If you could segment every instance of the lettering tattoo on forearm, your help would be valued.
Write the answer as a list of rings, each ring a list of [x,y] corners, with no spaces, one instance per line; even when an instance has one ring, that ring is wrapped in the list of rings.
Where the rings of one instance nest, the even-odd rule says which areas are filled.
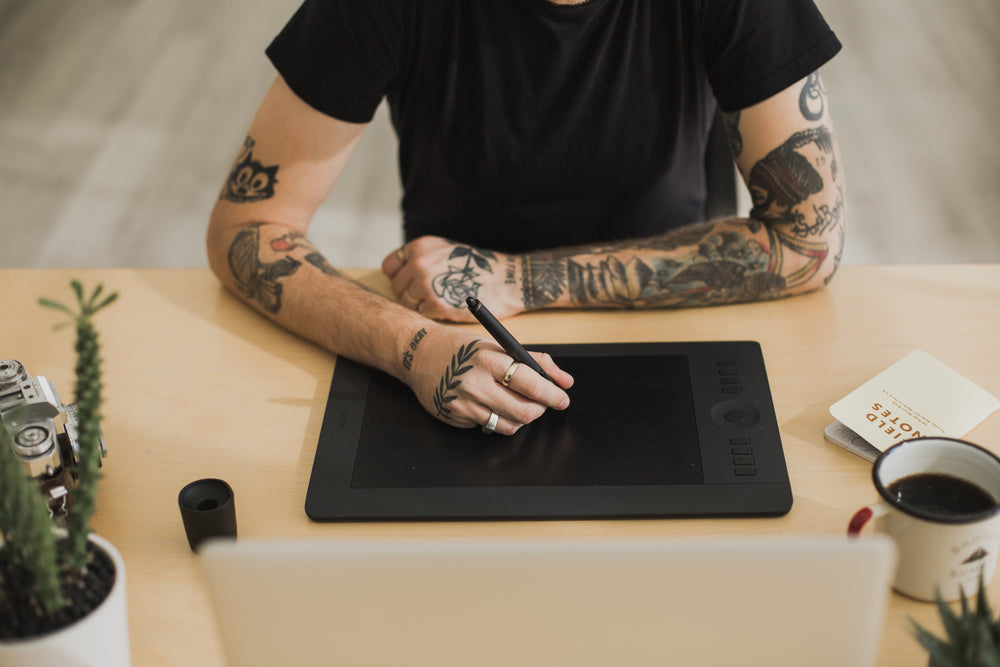
[[[221,194],[220,199],[236,203],[248,203],[269,199],[275,195],[274,185],[278,182],[276,176],[279,169],[279,165],[265,166],[253,157],[253,151],[256,142],[251,136],[247,135],[242,149],[229,176]]]
[[[245,297],[256,302],[266,311],[276,314],[280,311],[283,287],[277,280],[291,275],[297,271],[301,264],[298,260],[287,256],[270,263],[260,261],[259,252],[259,228],[261,224],[257,223],[237,233],[228,251],[228,262],[237,287]]]
[[[799,104],[800,112],[806,120],[815,121],[819,120],[823,117],[825,109],[825,93],[818,73],[814,72],[808,76],[799,97]]]
[[[412,364],[415,352],[419,346],[420,343],[426,335],[427,333],[425,328],[421,328],[413,337],[410,342],[407,350],[404,350],[402,360],[403,366],[406,371],[410,371],[412,368]]]
[[[437,417],[452,421],[451,408],[447,405],[458,398],[456,391],[463,381],[459,377],[473,368],[471,360],[477,351],[480,340],[476,340],[466,345],[462,345],[452,358],[449,365],[440,379],[434,394],[433,399]]]
[[[432,287],[435,293],[451,306],[458,308],[464,307],[467,297],[477,297],[479,288],[484,284],[479,278],[480,274],[473,265],[482,271],[493,273],[492,264],[498,261],[496,255],[490,251],[468,246],[456,246],[449,257],[449,262],[456,259],[464,261],[449,265],[447,271],[436,276],[432,281]]]

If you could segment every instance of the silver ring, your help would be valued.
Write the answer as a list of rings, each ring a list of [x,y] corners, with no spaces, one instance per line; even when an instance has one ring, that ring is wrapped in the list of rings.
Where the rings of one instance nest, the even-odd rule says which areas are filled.
[[[498,422],[499,417],[497,413],[491,411],[490,416],[486,424],[482,428],[482,432],[487,434],[491,434],[494,432]]]

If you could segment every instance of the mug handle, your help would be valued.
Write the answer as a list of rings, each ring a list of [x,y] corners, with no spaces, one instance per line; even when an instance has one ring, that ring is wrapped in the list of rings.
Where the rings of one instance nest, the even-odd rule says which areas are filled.
[[[858,537],[862,529],[870,519],[879,517],[885,514],[888,510],[888,506],[883,502],[879,502],[859,509],[852,517],[847,528],[847,535],[850,537]]]

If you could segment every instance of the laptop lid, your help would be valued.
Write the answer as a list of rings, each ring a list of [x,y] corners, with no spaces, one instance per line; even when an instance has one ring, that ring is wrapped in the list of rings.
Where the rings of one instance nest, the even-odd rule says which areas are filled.
[[[383,665],[588,667],[666,665],[866,666],[874,665],[895,562],[895,550],[889,538],[875,536],[854,541],[827,537],[714,539],[623,538],[459,539],[343,539],[316,541],[263,540],[217,541],[205,544],[200,557],[228,661],[234,665]]]

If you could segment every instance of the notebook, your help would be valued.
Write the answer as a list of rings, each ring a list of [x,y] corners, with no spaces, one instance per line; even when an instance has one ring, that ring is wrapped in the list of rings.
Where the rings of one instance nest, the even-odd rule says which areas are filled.
[[[227,658],[231,665],[293,665],[481,667],[605,667],[683,665],[841,666],[864,667],[875,662],[895,561],[894,544],[882,535],[853,540],[831,537],[709,539],[626,538],[334,539],[318,541],[251,539],[207,542],[199,556]]]

